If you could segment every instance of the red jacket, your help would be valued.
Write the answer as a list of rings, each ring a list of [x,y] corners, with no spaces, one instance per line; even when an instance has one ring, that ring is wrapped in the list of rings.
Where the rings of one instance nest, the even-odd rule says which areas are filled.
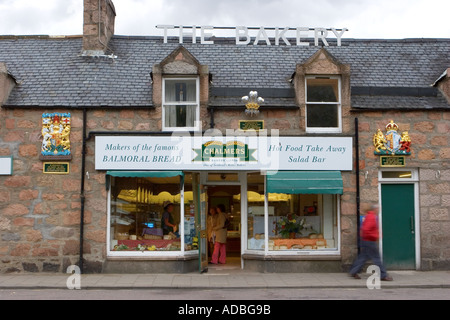
[[[362,231],[361,229],[362,236],[362,240],[367,241],[377,241],[379,238],[379,231],[377,217],[374,211],[368,211],[366,215],[362,224]]]

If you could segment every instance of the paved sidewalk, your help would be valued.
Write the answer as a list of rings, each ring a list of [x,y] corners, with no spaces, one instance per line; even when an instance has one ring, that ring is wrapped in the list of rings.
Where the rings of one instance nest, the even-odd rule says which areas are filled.
[[[370,274],[360,274],[362,279],[358,280],[350,277],[344,273],[258,273],[252,272],[225,270],[210,270],[210,272],[202,274],[197,273],[177,274],[84,274],[80,276],[81,289],[178,289],[182,288],[195,289],[231,289],[266,288],[365,288]],[[381,281],[381,288],[450,288],[450,271],[392,271],[388,273],[395,279],[391,282]],[[28,273],[24,274],[0,274],[0,290],[5,289],[68,289],[67,284],[70,274],[54,273]]]

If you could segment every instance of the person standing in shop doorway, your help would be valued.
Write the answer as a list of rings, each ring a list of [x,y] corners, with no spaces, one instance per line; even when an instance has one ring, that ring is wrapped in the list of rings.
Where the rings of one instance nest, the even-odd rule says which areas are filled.
[[[379,267],[381,280],[388,281],[394,280],[388,275],[384,266],[381,260],[377,242],[379,238],[378,215],[378,205],[373,205],[369,211],[368,210],[361,225],[361,251],[350,270],[350,276],[360,280],[360,277],[358,274],[367,261],[371,260],[373,264]]]
[[[226,223],[227,219],[225,212],[225,208],[223,204],[219,204],[217,207],[217,212],[213,221],[213,225],[212,229],[215,234],[215,238],[214,249],[211,262],[213,264],[226,264],[226,251],[227,229]]]
[[[208,249],[208,253],[210,257],[213,254],[215,239],[216,238],[215,233],[213,229],[214,220],[216,219],[217,213],[216,207],[212,207],[209,209],[209,213],[207,219],[207,229]]]

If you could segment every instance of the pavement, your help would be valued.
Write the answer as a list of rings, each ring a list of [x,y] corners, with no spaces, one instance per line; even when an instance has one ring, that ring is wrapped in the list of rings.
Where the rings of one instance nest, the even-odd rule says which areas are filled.
[[[373,279],[373,275],[366,273],[360,273],[361,279],[355,279],[344,273],[261,273],[223,267],[225,268],[209,268],[208,273],[160,274],[83,274],[79,275],[59,273],[18,273],[0,274],[0,290],[15,289],[68,289],[73,288],[102,290],[109,289],[113,290],[154,289],[239,289],[264,288],[367,288],[368,283],[372,285],[378,284]],[[393,277],[393,281],[379,281],[381,288],[450,288],[450,270],[448,271],[390,271],[389,275]]]

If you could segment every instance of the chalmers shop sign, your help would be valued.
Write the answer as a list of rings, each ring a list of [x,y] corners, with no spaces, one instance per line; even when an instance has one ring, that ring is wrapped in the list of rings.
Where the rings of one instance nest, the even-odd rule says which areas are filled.
[[[149,136],[97,136],[95,148],[95,164],[96,170],[340,170],[347,171],[352,170],[352,137],[303,137],[227,136],[165,136],[161,137]]]

